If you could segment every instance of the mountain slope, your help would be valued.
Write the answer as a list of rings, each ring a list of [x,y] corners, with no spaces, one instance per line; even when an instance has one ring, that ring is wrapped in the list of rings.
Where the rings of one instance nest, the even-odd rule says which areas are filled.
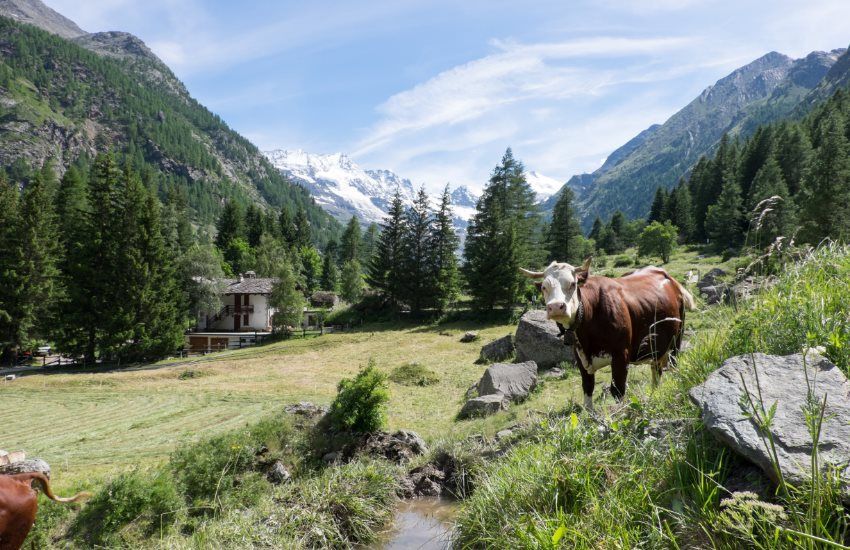
[[[796,107],[827,74],[845,50],[835,50],[831,52],[815,52],[802,59],[795,60],[774,51],[733,72],[707,88],[694,100],[661,125],[653,125],[612,153],[603,165],[591,175],[583,175],[577,180],[573,177],[568,183],[579,195],[578,205],[584,227],[589,227],[596,215],[606,219],[616,210],[621,210],[631,217],[643,216],[647,213],[657,186],[672,188],[700,157],[712,151],[724,133],[747,135],[759,125],[788,116]]]
[[[87,33],[72,21],[53,10],[38,0],[0,0],[0,14],[16,21],[32,25],[67,39],[79,37]]]
[[[126,152],[129,157],[153,166],[161,175],[157,180],[162,194],[174,192],[184,196],[199,223],[213,222],[225,200],[231,199],[273,208],[305,209],[319,241],[327,240],[325,235],[339,231],[339,224],[318,206],[304,189],[286,180],[252,144],[192,98],[173,73],[139,39],[126,33],[77,34],[72,41],[6,17],[0,17],[0,165],[22,164],[37,167],[52,157],[60,171],[81,154],[92,155],[108,149]],[[10,15],[9,6],[27,6],[42,16],[48,8],[35,0],[0,3],[0,15]],[[57,18],[45,16],[49,23]],[[36,22],[45,27],[44,18]]]

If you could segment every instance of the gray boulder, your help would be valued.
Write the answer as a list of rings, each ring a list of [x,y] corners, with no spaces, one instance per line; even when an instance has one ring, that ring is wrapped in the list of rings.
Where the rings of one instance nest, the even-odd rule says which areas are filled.
[[[827,399],[819,446],[819,457],[822,467],[835,466],[844,480],[845,493],[850,495],[847,490],[850,459],[850,384],[842,372],[828,360],[818,355],[809,354],[805,372],[802,354],[786,356],[773,356],[758,353],[751,356],[738,356],[729,359],[702,384],[691,389],[690,398],[701,409],[704,423],[716,438],[761,468],[777,484],[779,480],[771,461],[771,455],[760,434],[759,428],[744,410],[747,392],[758,408],[758,390],[753,368],[758,370],[763,408],[768,411],[775,404],[776,410],[770,430],[773,436],[779,464],[785,480],[793,484],[799,484],[810,478],[811,456],[813,444],[803,411],[809,402],[808,389],[811,385],[815,400],[821,402],[826,394]]]
[[[747,300],[751,298],[761,291],[775,285],[777,281],[777,277],[761,277],[747,276],[739,281],[729,288],[727,300],[734,303]]]
[[[546,313],[541,310],[533,310],[525,313],[520,320],[514,338],[517,362],[534,361],[540,369],[544,370],[559,366],[564,361],[574,362],[573,350],[572,346],[565,345],[556,324],[546,318]]]
[[[267,472],[266,477],[269,482],[277,485],[285,483],[291,480],[291,474],[281,461],[275,461]]]
[[[503,396],[508,400],[516,402],[523,401],[538,384],[537,365],[533,360],[521,363],[496,363],[487,368],[478,385],[478,396],[485,396],[498,394]]]
[[[0,465],[0,475],[11,475],[23,473],[37,472],[41,472],[49,478],[51,473],[50,465],[40,458],[34,458],[32,459],[25,459],[7,464]]]
[[[461,419],[485,416],[488,416],[497,412],[508,409],[508,399],[504,396],[500,394],[491,394],[470,399],[465,403],[458,416]]]
[[[473,331],[467,331],[460,339],[460,343],[470,343],[478,340],[479,336],[477,332]]]
[[[514,353],[513,335],[509,334],[508,335],[490,342],[482,347],[478,362],[481,363],[500,361],[507,359]]]
[[[714,305],[725,301],[729,293],[729,286],[719,279],[727,274],[724,270],[717,268],[713,268],[702,277],[696,285],[700,295],[708,305]]]

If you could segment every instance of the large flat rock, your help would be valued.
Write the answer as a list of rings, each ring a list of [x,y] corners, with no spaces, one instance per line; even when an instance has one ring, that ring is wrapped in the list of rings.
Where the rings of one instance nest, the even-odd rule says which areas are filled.
[[[573,347],[565,344],[556,323],[547,319],[545,311],[539,310],[533,310],[525,313],[520,320],[515,334],[514,341],[517,362],[534,361],[541,370],[547,370],[558,366],[565,361],[573,362]]]
[[[804,410],[810,402],[809,387],[815,400],[821,402],[827,396],[826,407],[819,444],[819,459],[823,468],[833,464],[845,479],[845,493],[850,476],[850,383],[842,372],[826,358],[812,354],[808,355],[805,370],[802,354],[786,356],[772,356],[759,353],[730,358],[702,384],[691,389],[690,398],[701,410],[705,425],[716,438],[760,467],[777,484],[779,480],[771,461],[771,456],[755,422],[744,411],[747,392],[758,407],[759,385],[764,410],[769,411],[775,403],[776,410],[771,428],[780,466],[785,480],[796,485],[810,479],[811,459],[813,441],[807,426]],[[756,383],[755,370],[760,383]]]
[[[491,394],[469,399],[464,405],[459,413],[458,417],[462,419],[487,416],[503,410],[507,410],[508,406],[508,401],[506,397],[500,394]]]
[[[478,385],[478,392],[479,396],[495,395],[496,394],[504,396],[508,400],[515,402],[524,401],[537,385],[538,380],[537,371],[537,366],[533,360],[521,363],[496,363],[487,368]]]

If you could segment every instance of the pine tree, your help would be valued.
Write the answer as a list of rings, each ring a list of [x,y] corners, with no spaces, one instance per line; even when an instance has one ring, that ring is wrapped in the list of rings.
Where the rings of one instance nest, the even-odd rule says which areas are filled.
[[[393,305],[397,304],[402,291],[401,287],[403,274],[401,264],[403,237],[406,231],[405,211],[400,192],[396,190],[387,215],[384,221],[378,242],[368,270],[367,281],[371,287],[378,291]]]
[[[406,212],[400,261],[404,275],[402,282],[400,300],[409,304],[413,312],[417,313],[434,304],[435,290],[435,279],[433,269],[433,260],[431,234],[431,216],[429,200],[423,185],[412,205]]]
[[[802,209],[803,235],[806,241],[815,244],[826,236],[836,240],[847,240],[850,235],[850,157],[848,157],[848,141],[844,129],[845,125],[842,115],[834,108],[821,119],[816,130],[818,145],[812,157],[809,169],[803,181],[804,204]]]
[[[749,197],[752,184],[758,171],[772,154],[774,146],[774,132],[772,126],[760,126],[746,143],[741,152],[739,164],[739,181],[742,191],[742,197]]]
[[[18,247],[18,241],[19,236],[17,232],[18,222],[19,194],[17,186],[8,182],[4,172],[0,170],[0,363],[11,348],[10,344],[14,339],[15,326],[13,321],[15,294],[18,284],[18,276],[15,258]]]
[[[360,226],[356,216],[352,216],[347,225],[342,235],[340,251],[340,261],[343,263],[353,260],[359,259],[362,250],[362,240]]]
[[[773,242],[779,236],[790,237],[796,225],[796,215],[794,202],[789,193],[778,162],[771,155],[757,173],[754,179],[750,192],[748,207],[751,223],[750,228],[750,240],[753,245],[760,248]]]
[[[434,289],[434,301],[438,311],[443,312],[457,298],[460,288],[459,273],[456,254],[459,243],[453,224],[453,214],[451,208],[451,195],[447,184],[444,189],[437,212],[435,214],[430,239],[430,249],[432,253]]]
[[[284,207],[281,211],[278,222],[280,235],[284,243],[289,247],[294,246],[297,238],[297,232],[294,220],[289,210]]]
[[[252,247],[256,247],[260,244],[260,240],[264,232],[264,213],[256,206],[254,204],[250,204],[245,215],[245,232],[248,244]]]
[[[295,246],[299,248],[312,245],[312,232],[310,223],[305,210],[301,207],[298,211],[295,217],[294,224],[295,228],[294,241]]]
[[[482,309],[491,309],[497,306],[509,306],[519,298],[519,294],[525,283],[518,271],[519,265],[537,265],[544,260],[537,241],[539,218],[534,201],[534,194],[524,177],[522,164],[513,157],[509,148],[502,159],[501,163],[494,168],[489,182],[476,206],[476,213],[470,222],[465,249],[465,262],[463,270],[475,307]]]
[[[565,186],[559,196],[552,213],[552,221],[548,233],[549,237],[548,250],[548,260],[565,262],[578,265],[587,251],[579,222],[573,206],[574,194],[572,190]]]
[[[666,215],[668,211],[668,202],[669,198],[667,192],[663,187],[659,186],[656,190],[647,221],[650,223],[657,221],[663,223],[666,219]]]
[[[58,227],[53,204],[53,194],[49,183],[53,178],[45,171],[38,171],[25,189],[19,205],[16,246],[12,256],[17,277],[13,281],[14,300],[10,307],[12,320],[12,342],[18,347],[35,339],[46,337],[50,327],[60,288],[58,264],[61,260],[61,250],[58,240]]]
[[[320,286],[322,290],[334,292],[339,292],[340,282],[340,273],[335,260],[334,255],[331,251],[327,250],[324,255],[321,282]]]
[[[626,243],[624,239],[626,235],[626,223],[625,216],[622,211],[617,210],[612,216],[605,228],[602,238],[601,248],[610,254],[616,254],[622,252],[626,247]]]
[[[233,240],[245,237],[245,214],[240,203],[234,200],[229,200],[225,205],[217,224],[216,246],[221,250],[225,251]]]
[[[671,223],[679,229],[679,237],[684,241],[689,241],[692,237],[694,232],[693,209],[689,187],[683,180],[679,184],[670,195],[668,203],[668,212]]]
[[[783,177],[791,196],[795,196],[801,189],[805,171],[809,164],[812,153],[812,146],[809,137],[798,124],[791,123],[786,125],[780,133],[777,141],[775,157],[781,169]]]
[[[368,227],[364,233],[363,238],[363,243],[361,257],[361,264],[369,266],[374,255],[379,237],[379,228],[377,224],[373,222]]]
[[[602,221],[598,215],[594,221],[591,230],[588,235],[589,239],[593,240],[597,249],[600,249],[604,235],[604,226]]]
[[[351,303],[355,303],[361,298],[363,291],[363,277],[361,268],[358,261],[355,259],[346,262],[343,267],[340,286],[342,298]]]
[[[744,234],[744,218],[741,191],[734,168],[729,166],[723,179],[723,187],[716,203],[710,206],[707,213],[705,223],[707,232],[717,250],[724,250],[738,246],[741,242]]]

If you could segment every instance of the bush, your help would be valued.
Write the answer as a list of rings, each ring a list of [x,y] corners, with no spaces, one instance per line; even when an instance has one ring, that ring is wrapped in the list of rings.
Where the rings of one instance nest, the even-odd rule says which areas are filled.
[[[331,405],[329,412],[330,427],[337,431],[350,431],[358,433],[367,433],[381,429],[385,425],[386,405],[389,400],[386,375],[376,369],[373,360],[370,360],[368,366],[360,371],[353,379],[343,379],[338,386],[338,393]]]
[[[676,247],[678,235],[678,228],[668,221],[663,224],[654,221],[644,229],[640,235],[639,242],[639,256],[660,256],[663,263],[668,263],[672,252]]]
[[[408,363],[395,368],[390,374],[389,379],[394,382],[402,385],[413,386],[428,386],[439,382],[439,376],[433,371],[418,363]]]
[[[633,258],[627,255],[619,255],[614,260],[614,267],[624,267],[631,266],[634,262]]]
[[[220,505],[219,497],[233,487],[236,477],[252,468],[257,445],[253,443],[245,433],[231,433],[178,448],[170,458],[169,465],[179,488],[189,505],[199,509],[216,510]]]
[[[83,539],[90,545],[105,545],[132,546],[143,538],[167,530],[174,524],[185,509],[173,480],[167,471],[161,470],[153,472],[135,470],[122,474],[112,480],[100,489],[75,518],[71,528],[72,535]]]

